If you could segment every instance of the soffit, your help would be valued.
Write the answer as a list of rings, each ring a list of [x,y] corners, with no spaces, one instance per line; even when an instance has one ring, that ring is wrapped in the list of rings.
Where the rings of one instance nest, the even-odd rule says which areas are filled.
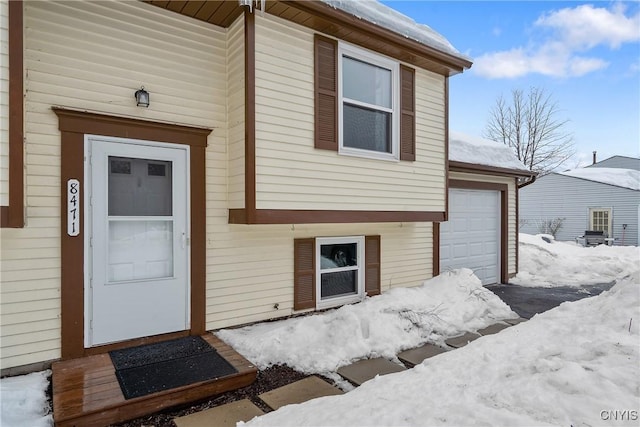
[[[266,12],[314,30],[386,55],[416,66],[445,76],[449,76],[460,73],[466,68],[471,67],[471,62],[407,38],[390,30],[383,28],[319,1],[305,1],[265,0]],[[143,0],[148,3],[225,28],[232,24],[243,12],[244,7],[239,6],[238,0],[196,1],[169,1]]]

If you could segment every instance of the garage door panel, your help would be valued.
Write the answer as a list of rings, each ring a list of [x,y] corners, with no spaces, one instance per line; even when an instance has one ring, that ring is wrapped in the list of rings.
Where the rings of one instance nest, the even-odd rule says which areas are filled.
[[[459,268],[470,268],[479,277],[483,284],[490,284],[499,282],[500,220],[500,195],[499,191],[480,190],[450,189],[449,196],[449,221],[441,223],[440,248],[440,265],[441,271]]]

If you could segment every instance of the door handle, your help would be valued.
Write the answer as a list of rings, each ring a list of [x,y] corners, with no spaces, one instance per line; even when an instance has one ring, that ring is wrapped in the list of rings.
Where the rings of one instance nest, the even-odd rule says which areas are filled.
[[[182,232],[181,243],[182,249],[186,249],[187,238],[186,237],[186,232]]]

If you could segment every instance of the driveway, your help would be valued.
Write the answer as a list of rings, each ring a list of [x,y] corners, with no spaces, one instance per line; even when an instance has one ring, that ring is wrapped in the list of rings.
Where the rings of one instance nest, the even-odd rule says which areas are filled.
[[[510,284],[502,285],[490,285],[484,286],[499,297],[517,313],[524,318],[529,319],[538,313],[541,313],[557,306],[566,301],[574,301],[597,295],[613,286],[615,282],[610,283],[584,286],[580,287],[554,287],[550,288],[530,287],[526,287]]]

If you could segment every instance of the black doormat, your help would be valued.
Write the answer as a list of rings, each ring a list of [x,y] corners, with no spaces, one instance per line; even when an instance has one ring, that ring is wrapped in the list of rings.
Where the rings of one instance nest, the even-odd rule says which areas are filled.
[[[125,398],[129,399],[198,382],[206,381],[237,373],[236,369],[213,349],[203,338],[192,336],[155,344],[150,344],[132,348],[109,352],[116,371],[116,375]]]

